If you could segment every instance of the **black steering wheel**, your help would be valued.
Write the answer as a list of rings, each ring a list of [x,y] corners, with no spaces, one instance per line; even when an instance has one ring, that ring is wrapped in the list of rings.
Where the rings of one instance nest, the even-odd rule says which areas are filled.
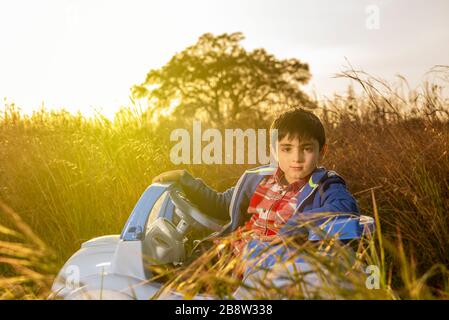
[[[209,216],[200,211],[187,197],[179,188],[175,187],[169,191],[169,195],[172,201],[177,209],[177,214],[189,225],[198,225],[213,231],[219,231],[223,229],[224,222]]]

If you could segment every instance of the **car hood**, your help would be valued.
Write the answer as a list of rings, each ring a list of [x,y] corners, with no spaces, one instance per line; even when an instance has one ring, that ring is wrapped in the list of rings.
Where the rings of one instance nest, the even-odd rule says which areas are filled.
[[[108,274],[111,268],[111,263],[119,241],[120,235],[109,235],[92,239],[82,244],[80,249],[67,260],[55,280],[53,287],[53,291],[57,291],[61,287],[75,287],[82,285],[79,280],[94,275]]]
[[[117,244],[121,236],[117,235],[107,235],[105,236],[97,237],[82,243],[81,248],[88,248],[102,246],[100,247],[114,246],[114,249]]]

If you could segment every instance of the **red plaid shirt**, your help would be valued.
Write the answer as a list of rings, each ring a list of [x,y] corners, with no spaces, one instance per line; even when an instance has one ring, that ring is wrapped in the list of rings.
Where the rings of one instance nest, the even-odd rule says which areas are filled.
[[[247,212],[251,217],[245,225],[237,229],[237,234],[240,239],[234,242],[234,253],[239,254],[247,242],[252,239],[257,239],[265,241],[270,241],[275,239],[278,232],[293,214],[297,204],[297,196],[309,179],[310,175],[291,184],[283,183],[284,173],[279,167],[274,174],[263,179],[256,189],[251,199]]]

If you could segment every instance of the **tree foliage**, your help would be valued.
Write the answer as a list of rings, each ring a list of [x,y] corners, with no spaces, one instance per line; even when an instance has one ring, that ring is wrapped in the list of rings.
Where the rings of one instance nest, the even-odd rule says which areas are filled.
[[[256,122],[265,118],[274,108],[301,105],[307,107],[313,107],[308,98],[299,88],[310,79],[309,66],[294,58],[281,60],[261,48],[250,51],[245,50],[239,43],[245,38],[241,33],[224,34],[217,36],[207,33],[200,37],[197,43],[174,55],[168,63],[161,68],[149,71],[144,82],[132,88],[132,98],[147,101],[149,113],[173,113],[174,116],[187,118],[198,117],[205,117],[215,124],[229,124],[235,121],[248,120]]]

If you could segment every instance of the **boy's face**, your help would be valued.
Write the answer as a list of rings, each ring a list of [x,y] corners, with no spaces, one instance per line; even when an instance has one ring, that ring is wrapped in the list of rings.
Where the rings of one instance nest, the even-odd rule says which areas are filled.
[[[306,139],[292,138],[288,135],[279,141],[277,151],[277,156],[280,169],[284,172],[287,182],[292,183],[307,176],[315,169],[326,153],[327,145],[324,145],[321,151],[319,149],[319,142],[315,139]]]

